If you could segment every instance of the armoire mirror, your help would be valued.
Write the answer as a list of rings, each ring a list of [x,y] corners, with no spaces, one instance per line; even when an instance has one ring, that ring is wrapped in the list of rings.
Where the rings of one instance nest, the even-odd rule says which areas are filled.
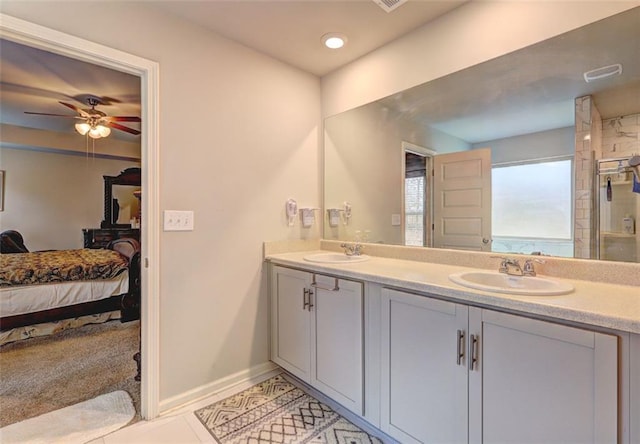
[[[540,192],[535,203],[527,193],[510,219],[499,221],[502,227],[519,227],[515,243],[505,242],[498,248],[499,236],[492,235],[494,251],[598,258],[597,247],[589,246],[586,253],[576,253],[578,244],[593,244],[598,228],[597,195],[601,193],[595,174],[595,162],[601,158],[625,158],[640,151],[640,7],[627,11],[531,46],[325,119],[324,238],[401,245],[407,244],[405,228],[408,211],[405,207],[405,153],[435,152],[437,156],[448,153],[491,147],[492,169],[510,166],[549,166],[531,180],[520,176],[509,183]],[[554,217],[562,211],[566,220],[556,235],[533,232],[546,230],[549,218],[537,219],[524,213],[534,208]],[[586,82],[583,73],[618,64],[623,65],[621,74]],[[344,215],[345,202],[350,205],[351,216],[329,224],[326,211],[333,208]],[[582,150],[586,143],[599,147],[594,159],[586,159]],[[562,209],[550,198],[557,197],[559,186],[568,189]],[[599,124],[585,129],[584,105]],[[585,181],[594,186],[588,190],[588,205],[578,201],[586,196],[581,188]],[[637,234],[622,241],[631,242],[640,250],[640,239]],[[499,184],[495,174],[492,189],[495,202]],[[640,219],[640,203],[633,212]],[[581,225],[586,217],[588,227]]]
[[[139,201],[135,196],[134,192],[139,190],[141,185],[141,169],[137,167],[124,169],[118,176],[103,176],[104,182],[104,219],[101,223],[101,228],[130,227],[129,221],[129,217],[139,214]],[[120,212],[120,208],[135,208],[124,215]]]

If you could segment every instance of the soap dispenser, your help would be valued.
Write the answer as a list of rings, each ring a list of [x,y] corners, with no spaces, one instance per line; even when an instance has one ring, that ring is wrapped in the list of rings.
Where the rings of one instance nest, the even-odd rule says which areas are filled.
[[[626,214],[623,219],[622,222],[623,231],[625,234],[629,234],[631,235],[635,234],[634,218],[629,214]]]

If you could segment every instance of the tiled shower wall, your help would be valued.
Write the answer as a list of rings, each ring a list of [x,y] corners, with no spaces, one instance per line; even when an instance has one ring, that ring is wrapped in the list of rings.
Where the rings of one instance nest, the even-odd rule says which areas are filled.
[[[602,125],[602,158],[611,158],[630,157],[634,155],[640,155],[640,114],[633,114],[615,118],[603,120]],[[619,119],[620,125],[617,124]]]
[[[574,235],[575,239],[574,254],[575,258],[596,258],[596,238],[597,234],[595,229],[596,217],[595,196],[598,184],[594,183],[596,160],[613,158],[628,157],[640,154],[640,114],[635,114],[602,120],[599,113],[590,96],[576,98],[575,105],[576,114],[575,123],[575,142],[576,146],[575,163],[575,216]]]
[[[640,215],[640,195],[632,192],[631,180],[633,176],[631,172],[622,174],[612,174],[600,177],[600,210],[602,219],[600,223],[601,244],[599,249],[600,259],[631,262],[640,262],[640,232],[636,221],[635,236],[616,235],[624,230],[622,220],[629,215],[637,221]],[[640,114],[632,114],[603,120],[603,159],[624,159],[620,162],[610,162],[606,164],[609,168],[613,168],[627,165],[626,160],[635,155],[640,155]],[[604,185],[608,177],[620,186],[613,187],[613,202],[607,202]]]
[[[575,143],[576,147],[575,160],[575,193],[574,258],[594,258],[596,250],[595,239],[595,194],[594,174],[595,160],[602,158],[602,121],[600,115],[593,102],[591,95],[575,99]]]

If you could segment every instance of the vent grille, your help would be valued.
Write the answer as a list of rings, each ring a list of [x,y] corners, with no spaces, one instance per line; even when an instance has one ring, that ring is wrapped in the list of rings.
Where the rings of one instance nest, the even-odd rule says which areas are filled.
[[[393,11],[395,9],[408,1],[409,0],[373,0],[377,5],[381,7],[384,11],[389,12]]]

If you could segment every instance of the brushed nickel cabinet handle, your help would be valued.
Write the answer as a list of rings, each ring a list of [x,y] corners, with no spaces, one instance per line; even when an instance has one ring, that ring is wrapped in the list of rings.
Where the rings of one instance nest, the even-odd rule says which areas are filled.
[[[309,295],[311,290],[306,288],[304,288],[303,291],[303,310],[306,310],[310,303],[310,299]]]
[[[308,294],[308,309],[310,312],[313,307],[314,307],[313,300],[314,293],[313,289],[309,289]]]
[[[463,360],[465,353],[465,332],[462,330],[457,330],[457,365],[461,365],[462,360]]]
[[[470,357],[469,362],[469,370],[473,371],[475,365],[478,361],[478,344],[479,346],[478,336],[474,335],[470,335],[469,354]]]
[[[335,292],[340,291],[339,284],[339,279],[337,278],[333,278],[335,279],[334,286],[333,288],[324,287],[316,283],[316,277],[315,272],[312,276],[312,281],[311,285],[312,287],[328,291]]]

